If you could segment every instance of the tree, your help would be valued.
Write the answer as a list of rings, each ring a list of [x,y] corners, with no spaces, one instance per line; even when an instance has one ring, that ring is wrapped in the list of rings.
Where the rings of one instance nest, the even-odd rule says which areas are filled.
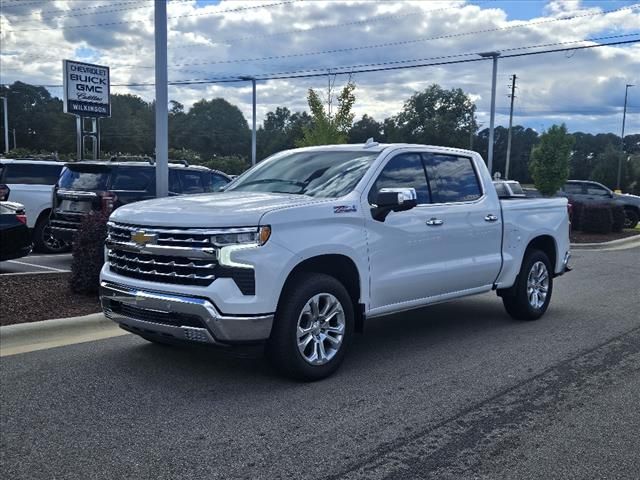
[[[538,135],[535,130],[518,125],[512,126],[512,144],[510,162],[510,170],[509,175],[510,179],[517,180],[523,183],[531,183],[531,177],[529,171],[529,161],[533,147],[538,143]],[[494,134],[494,169],[504,174],[506,170],[506,154],[508,134],[508,129],[501,126],[496,126]],[[488,148],[489,128],[479,131],[477,138],[474,142],[475,150],[485,158],[488,156]]]
[[[536,187],[543,195],[548,196],[554,195],[558,190],[567,180],[569,173],[569,159],[572,147],[575,141],[573,137],[568,134],[565,124],[560,125],[553,125],[544,133],[540,137],[540,142],[532,151],[530,166],[530,171]]]
[[[348,139],[349,143],[364,143],[367,139],[372,138],[377,141],[382,142],[384,141],[384,125],[366,114],[364,114],[361,119],[353,124],[348,134]]]
[[[313,89],[309,89],[308,96],[308,103],[311,111],[312,125],[303,128],[303,136],[301,140],[297,142],[297,146],[307,146],[331,144],[339,144],[346,143],[348,132],[353,121],[354,115],[351,111],[356,98],[353,92],[356,84],[348,82],[343,89],[338,97],[338,106],[337,111],[334,116],[329,108],[325,112],[325,108],[317,92]],[[331,104],[331,91],[328,91],[329,107]]]
[[[617,176],[619,161],[621,166],[621,189],[625,192],[633,181],[631,169],[627,161],[627,155],[622,153],[619,149],[609,144],[603,152],[597,155],[595,163],[595,167],[590,175],[590,179],[597,181],[607,186],[612,189],[615,189],[617,185]]]
[[[154,133],[155,123],[154,104],[145,101],[136,95],[128,94],[111,94],[112,117],[101,119],[101,150],[112,154],[119,153],[146,155],[153,155],[155,148],[155,137]]]
[[[469,97],[460,89],[445,90],[437,84],[433,84],[422,92],[417,93],[405,102],[403,109],[399,114],[385,122],[385,133],[389,135],[386,140],[394,142],[407,142],[468,148],[470,133],[478,130],[475,118],[475,105]]]
[[[185,129],[188,133],[182,141],[180,146],[196,151],[206,158],[216,155],[235,155],[250,151],[250,131],[246,120],[238,107],[221,98],[209,100],[201,100],[195,103],[186,115],[185,122]]]
[[[296,147],[296,141],[303,137],[303,128],[311,126],[312,122],[311,116],[305,112],[299,113],[300,112],[292,113],[287,107],[277,107],[275,112],[268,112],[265,117],[263,124],[258,130],[257,135],[257,147],[258,159],[263,159],[276,152]]]

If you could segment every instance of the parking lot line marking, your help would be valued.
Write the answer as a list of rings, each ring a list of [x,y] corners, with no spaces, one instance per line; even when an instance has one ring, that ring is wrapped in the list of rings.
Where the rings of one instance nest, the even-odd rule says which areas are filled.
[[[27,272],[11,272],[3,273],[5,272],[0,272],[0,276],[24,275],[28,275],[47,274],[64,273],[68,273],[71,271],[69,270],[61,270],[60,272],[54,271],[49,271]]]
[[[46,269],[46,270],[50,270],[58,272],[68,272],[68,270],[58,269],[58,268],[40,265],[24,262],[13,260],[9,260],[6,262],[32,267]]]

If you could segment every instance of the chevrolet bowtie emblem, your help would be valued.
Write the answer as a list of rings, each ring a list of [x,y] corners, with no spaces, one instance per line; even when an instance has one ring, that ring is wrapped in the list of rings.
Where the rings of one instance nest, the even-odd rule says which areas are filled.
[[[143,230],[139,230],[131,233],[131,240],[137,244],[143,246],[149,244],[154,244],[157,239],[157,234],[147,233]]]

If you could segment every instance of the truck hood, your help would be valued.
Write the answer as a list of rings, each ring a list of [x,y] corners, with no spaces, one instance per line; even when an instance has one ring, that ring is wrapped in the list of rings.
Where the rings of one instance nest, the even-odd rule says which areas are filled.
[[[162,198],[138,202],[120,207],[112,214],[110,219],[117,222],[138,225],[165,227],[226,227],[257,226],[262,216],[267,212],[277,209],[317,202],[322,200],[303,195],[283,194],[252,192],[232,192],[227,192]]]

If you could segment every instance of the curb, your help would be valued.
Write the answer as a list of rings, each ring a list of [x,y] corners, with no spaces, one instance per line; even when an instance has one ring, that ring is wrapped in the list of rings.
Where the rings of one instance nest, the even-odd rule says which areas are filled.
[[[98,313],[82,316],[40,321],[0,327],[0,357],[61,346],[114,337],[128,334],[113,322],[105,317],[103,313]]]
[[[571,243],[570,245],[571,249],[579,250],[582,249],[602,249],[621,246],[637,242],[640,246],[640,235],[635,235],[630,237],[610,241],[606,242],[590,243]]]

